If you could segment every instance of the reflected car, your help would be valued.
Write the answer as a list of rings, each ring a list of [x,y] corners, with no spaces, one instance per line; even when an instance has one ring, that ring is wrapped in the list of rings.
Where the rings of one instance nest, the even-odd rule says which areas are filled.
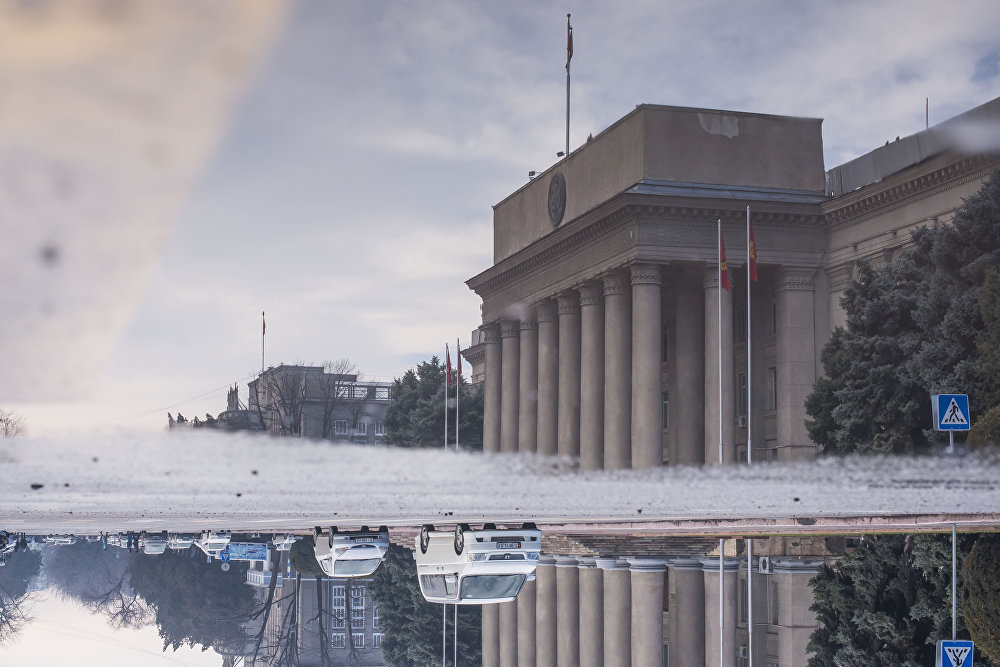
[[[165,552],[168,545],[168,535],[166,531],[162,531],[158,533],[151,533],[143,532],[141,536],[142,548],[143,553],[147,555],[159,555]]]
[[[328,531],[322,531],[320,527],[314,528],[314,552],[316,560],[327,575],[333,577],[364,577],[373,574],[384,560],[390,544],[387,526],[380,526],[378,531],[372,531],[365,525],[359,531],[347,532],[340,532],[337,527],[331,526]]]
[[[515,600],[525,582],[533,579],[541,548],[541,533],[533,523],[524,523],[520,529],[499,529],[493,524],[485,524],[481,530],[473,530],[466,524],[460,524],[452,531],[439,531],[429,524],[423,526],[415,541],[414,558],[416,562],[419,585],[425,600],[436,603],[461,604],[490,604]]]
[[[61,534],[63,535],[56,535],[50,534],[45,537],[45,543],[56,546],[67,545],[71,545],[77,543],[77,538],[73,535]]]
[[[196,538],[194,534],[188,533],[169,533],[167,539],[167,548],[174,550],[186,550],[194,545]]]
[[[222,551],[224,551],[231,541],[231,531],[203,531],[200,536],[193,544],[211,558],[220,558]]]

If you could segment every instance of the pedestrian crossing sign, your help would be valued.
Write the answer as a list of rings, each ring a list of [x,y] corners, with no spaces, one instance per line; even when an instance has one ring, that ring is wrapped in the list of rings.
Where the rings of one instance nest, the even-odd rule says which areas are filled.
[[[937,645],[936,667],[973,667],[974,642],[969,640],[938,640]]]
[[[932,405],[935,431],[968,431],[971,427],[971,422],[968,396],[963,394],[941,394],[932,396]]]

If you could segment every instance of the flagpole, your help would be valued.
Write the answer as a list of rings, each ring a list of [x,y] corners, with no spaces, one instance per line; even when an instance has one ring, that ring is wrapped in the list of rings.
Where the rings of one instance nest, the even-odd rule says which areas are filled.
[[[571,14],[567,14],[567,52],[566,75],[566,127],[565,150],[565,155],[569,156],[570,136],[570,63],[572,56],[572,27],[570,23]]]
[[[748,466],[752,464],[752,345],[751,310],[751,251],[750,208],[748,204],[746,212],[747,266],[746,270],[747,308],[746,336],[747,372],[747,460]],[[748,615],[748,667],[753,667],[753,632],[752,573],[753,539],[749,538],[746,542],[747,546],[747,593]]]
[[[454,644],[453,649],[454,653],[453,662],[454,667],[457,667],[458,664],[457,659],[458,635],[458,622],[457,618],[458,610],[458,606],[456,603],[454,606]]]
[[[456,338],[456,352],[458,359],[458,372],[456,378],[456,407],[455,430],[456,445],[455,449],[457,453],[459,450],[459,407],[461,383],[461,361],[460,340]],[[457,605],[456,607],[456,616],[457,614]]]
[[[719,265],[717,298],[718,312],[717,322],[718,344],[718,365],[717,369],[718,389],[718,418],[719,436],[718,459],[719,464],[723,464],[723,401],[722,396],[723,392],[722,385],[722,292],[723,288],[722,271],[722,248],[721,217],[717,222],[718,246],[718,259]]]
[[[264,346],[264,342],[266,331],[266,324],[265,313],[266,312],[262,311],[262,343],[261,370],[261,374],[265,373],[264,372],[265,364]]]
[[[447,602],[442,605],[443,609],[442,622],[442,667],[446,667],[446,622]]]

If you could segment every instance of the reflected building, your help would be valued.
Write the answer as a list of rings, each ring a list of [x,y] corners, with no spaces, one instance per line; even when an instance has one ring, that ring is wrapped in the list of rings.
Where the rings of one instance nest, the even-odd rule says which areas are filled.
[[[483,667],[587,666],[594,667],[661,667],[668,664],[689,667],[713,667],[720,664],[720,649],[725,667],[749,665],[750,642],[747,603],[745,541],[728,539],[722,561],[722,612],[725,628],[720,636],[720,579],[717,539],[632,538],[609,540],[585,535],[546,539],[546,547],[564,552],[541,557],[534,582],[527,584],[516,601],[483,607]],[[823,563],[832,563],[843,550],[821,538],[764,538],[754,542],[753,575],[753,663],[770,667],[800,667],[807,662],[806,646],[818,620],[809,609],[813,599],[809,582]]]
[[[846,322],[840,301],[860,260],[881,266],[905,251],[915,227],[948,222],[962,203],[1000,163],[1000,155],[961,144],[971,124],[984,136],[996,136],[1000,123],[1000,97],[928,130],[897,140],[844,164],[825,171],[820,119],[643,104],[494,206],[493,265],[466,283],[482,298],[483,321],[465,354],[485,392],[484,450],[576,455],[585,469],[716,463],[724,441],[723,461],[745,460],[749,434],[755,460],[797,460],[813,458],[816,450],[805,429],[805,399],[822,370],[819,354],[834,328]],[[752,284],[752,349],[747,350],[746,206],[754,226],[758,281]],[[733,281],[732,291],[719,290],[717,224],[720,220]],[[752,387],[746,378],[748,356],[753,365]]]

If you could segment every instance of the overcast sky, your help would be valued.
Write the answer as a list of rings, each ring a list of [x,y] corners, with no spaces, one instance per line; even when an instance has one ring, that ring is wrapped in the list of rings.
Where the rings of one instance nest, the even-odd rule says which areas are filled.
[[[162,429],[168,411],[192,416],[224,410],[226,384],[238,381],[245,401],[247,379],[261,364],[261,311],[267,311],[266,365],[350,358],[371,379],[390,380],[460,337],[464,345],[479,322],[479,300],[463,283],[491,263],[491,206],[527,181],[527,172],[551,167],[564,143],[566,12],[573,12],[572,148],[643,102],[822,118],[827,169],[924,127],[924,100],[929,96],[931,124],[1000,96],[1000,4],[993,0],[953,2],[574,2],[336,2],[304,0],[287,7],[274,0],[216,3],[211,13],[198,3],[80,1],[70,13],[54,2],[0,2],[1,17],[27,39],[0,41],[0,87],[13,90],[20,105],[0,113],[0,224],[9,242],[0,254],[0,403],[25,413],[32,434],[87,428]]]

